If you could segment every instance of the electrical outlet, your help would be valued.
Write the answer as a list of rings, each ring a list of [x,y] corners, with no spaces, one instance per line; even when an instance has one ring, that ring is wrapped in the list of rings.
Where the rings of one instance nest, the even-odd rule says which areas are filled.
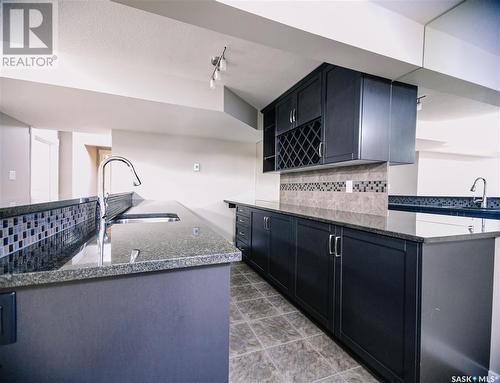
[[[193,168],[193,169],[195,172],[199,172],[200,170],[200,164],[198,163],[194,163]]]
[[[9,180],[13,181],[16,180],[16,171],[14,170],[10,170],[9,173]]]
[[[353,191],[353,181],[351,180],[347,180],[346,183],[346,193],[352,193]]]

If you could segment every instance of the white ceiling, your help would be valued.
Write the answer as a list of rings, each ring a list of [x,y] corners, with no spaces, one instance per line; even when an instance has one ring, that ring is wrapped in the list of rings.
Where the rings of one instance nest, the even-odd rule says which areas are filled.
[[[228,87],[256,108],[262,108],[301,78],[321,63],[316,61],[297,56],[293,54],[212,31],[109,1],[72,1],[64,0],[58,2],[58,58],[58,67],[50,73],[24,79],[78,87],[82,84],[95,83],[105,84],[117,81],[108,74],[114,70],[125,74],[119,81],[125,82],[143,79],[148,74],[159,79],[166,76],[174,76],[178,78],[203,81],[207,87],[213,67],[210,62],[211,57],[219,54],[227,45],[227,72],[223,74],[221,83]],[[63,82],[56,76],[67,77]]]
[[[425,96],[422,100],[422,110],[417,112],[417,119],[420,121],[439,121],[459,119],[469,117],[482,115],[492,113],[500,113],[500,107],[493,105],[441,92],[431,89],[419,87],[418,96]]]
[[[1,97],[0,111],[32,126],[63,131],[100,132],[108,132],[113,129],[213,138],[231,141],[258,142],[262,133],[223,112],[175,105],[95,92],[13,79],[0,78]]]
[[[370,0],[373,2],[385,8],[395,12],[422,24],[426,24],[435,18],[441,15],[464,0]]]

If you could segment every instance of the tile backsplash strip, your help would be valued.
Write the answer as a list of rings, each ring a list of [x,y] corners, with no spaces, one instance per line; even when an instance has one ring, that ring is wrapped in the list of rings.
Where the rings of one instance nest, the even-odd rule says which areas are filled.
[[[387,182],[387,163],[378,163],[338,168],[332,168],[310,171],[280,174],[280,203],[332,209],[353,212],[386,216],[388,205]],[[352,181],[352,192],[347,192],[347,184],[348,180]]]
[[[78,249],[89,239],[96,235],[97,223],[95,219],[88,219],[83,222],[23,248],[16,252],[0,258],[0,275],[14,273],[23,273],[37,271],[49,270],[60,267],[65,264],[72,255],[74,251]]]
[[[79,224],[89,219],[95,220],[96,214],[96,202],[94,201],[65,207],[7,218],[1,219],[0,239],[1,243],[0,252],[0,257],[8,255],[49,237]]]
[[[2,218],[0,220],[0,257],[6,256],[69,229],[81,224],[88,220],[95,222],[98,217],[98,206],[96,200],[88,202],[80,203],[76,203],[69,206],[61,207],[25,214]],[[109,212],[110,217],[114,217],[132,206],[132,193],[122,193],[124,194],[111,195],[109,202]]]
[[[389,204],[401,204],[412,205],[429,206],[442,207],[440,206],[455,207],[474,207],[473,201],[473,197],[455,196],[415,196],[393,195],[389,195]],[[500,208],[500,197],[487,197],[487,208]]]

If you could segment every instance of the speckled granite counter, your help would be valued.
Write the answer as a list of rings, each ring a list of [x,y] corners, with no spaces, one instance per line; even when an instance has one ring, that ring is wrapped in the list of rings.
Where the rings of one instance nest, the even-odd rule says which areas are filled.
[[[67,248],[58,248],[56,236],[44,243],[29,247],[3,258],[0,280],[0,290],[44,284],[54,283],[148,272],[225,263],[241,260],[241,252],[218,234],[213,231],[208,223],[177,202],[141,201],[124,214],[163,213],[176,213],[181,221],[160,223],[132,223],[107,226],[108,238],[102,258],[99,257],[95,229]],[[132,261],[131,254],[134,249],[140,250],[138,257]]]
[[[309,219],[376,233],[389,236],[420,242],[442,242],[500,237],[500,221],[488,219],[456,216],[452,216],[388,210],[387,216],[382,216],[354,213],[337,210],[324,209],[282,204],[278,202],[258,201],[245,201],[225,200],[226,203],[256,208],[272,212],[287,214],[296,217]]]

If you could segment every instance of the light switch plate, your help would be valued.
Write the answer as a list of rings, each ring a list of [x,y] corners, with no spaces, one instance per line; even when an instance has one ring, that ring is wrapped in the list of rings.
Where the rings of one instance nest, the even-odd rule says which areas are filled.
[[[353,191],[353,181],[351,180],[347,180],[346,183],[346,193],[352,193]]]
[[[16,171],[14,170],[10,170],[9,173],[9,180],[14,181],[12,180],[16,180]]]
[[[198,163],[194,163],[193,168],[193,169],[195,172],[199,172],[200,170],[200,164]]]

